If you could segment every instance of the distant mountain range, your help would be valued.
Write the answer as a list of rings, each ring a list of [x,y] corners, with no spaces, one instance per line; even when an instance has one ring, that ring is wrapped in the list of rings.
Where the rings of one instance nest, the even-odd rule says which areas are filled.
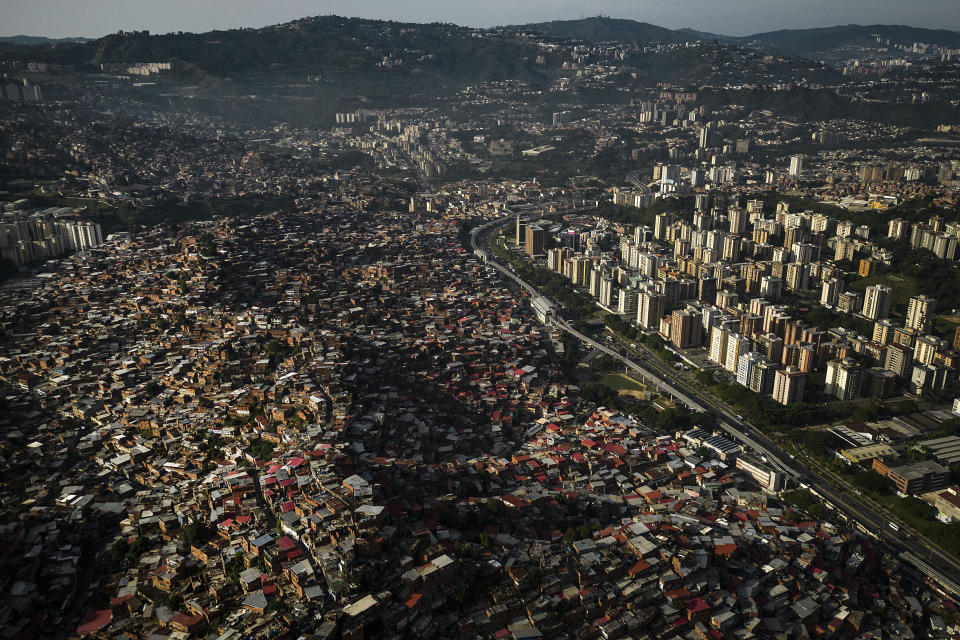
[[[478,38],[476,29],[444,23],[417,24],[322,15],[257,29],[150,35],[146,32],[112,34],[93,40],[82,38],[52,39],[23,36],[0,38],[0,52],[40,62],[96,68],[101,64],[178,60],[189,74],[231,79],[251,73],[285,74],[313,74],[382,80],[377,68],[399,68],[391,77],[426,82],[431,79],[457,84],[506,79],[547,81],[552,67],[561,64],[557,56],[544,55],[535,43],[511,37]],[[503,29],[539,33],[552,38],[598,42],[674,43],[695,40],[706,40],[799,58],[835,60],[847,48],[878,43],[877,39],[907,46],[917,41],[960,49],[960,32],[887,25],[852,25],[813,29],[785,30],[735,37],[684,29],[674,30],[635,20],[596,17],[584,19],[536,23],[489,30],[493,34]]]
[[[0,43],[5,43],[23,45],[44,45],[68,43],[83,42],[87,42],[95,40],[91,38],[77,37],[53,39],[44,37],[21,35],[0,37]]]
[[[756,48],[761,50],[805,57],[818,57],[827,52],[833,52],[849,47],[875,43],[878,36],[892,44],[909,45],[919,42],[960,49],[960,32],[942,29],[936,30],[897,25],[851,25],[820,28],[777,30],[740,37],[704,32],[688,28],[673,30],[644,22],[604,17],[594,17],[577,20],[556,21],[518,25],[513,28],[538,32],[553,37],[598,42],[614,41],[646,43],[656,42],[673,43],[694,40],[714,40]]]
[[[919,42],[953,48],[960,48],[960,32],[942,29],[936,30],[897,25],[848,25],[822,28],[783,30],[761,33],[734,39],[737,43],[758,48],[768,48],[795,55],[808,56],[834,51],[853,46],[876,43],[877,37],[892,44],[909,45]]]
[[[877,39],[907,46],[917,41],[960,49],[960,32],[886,25],[844,26],[818,29],[786,30],[736,37],[685,29],[674,30],[643,22],[604,17],[479,29],[444,23],[404,23],[326,15],[306,18],[272,26],[197,33],[120,32],[92,40],[82,38],[57,40],[19,36],[0,38],[0,60],[47,63],[82,73],[102,72],[104,63],[173,62],[173,71],[157,76],[155,84],[136,83],[130,87],[134,99],[157,104],[157,108],[180,109],[251,122],[329,123],[337,112],[389,106],[419,106],[478,82],[519,80],[546,87],[560,75],[568,56],[542,48],[535,38],[516,37],[520,31],[563,41],[677,43],[699,40],[710,44],[700,47],[680,47],[666,51],[630,53],[620,71],[625,83],[673,82],[684,86],[746,84],[762,84],[772,78],[790,81],[797,79],[828,86],[841,77],[838,68],[813,61],[833,61],[860,54],[852,47],[877,45]],[[715,95],[718,104],[731,103],[772,110],[800,118],[850,115],[866,120],[914,125],[956,121],[956,111],[938,104],[908,105],[895,111],[880,103],[872,107],[852,103],[828,91],[815,95],[760,92],[755,95]],[[597,104],[626,99],[623,92],[584,85],[563,98],[577,104]],[[465,104],[456,108],[471,113],[479,105]],[[59,85],[53,83],[44,93],[54,97]],[[769,53],[781,54],[779,59],[764,59]],[[553,99],[546,94],[537,100],[548,103]]]
[[[373,74],[378,65],[399,68],[395,76],[411,75],[454,78],[459,82],[507,79],[531,80],[546,76],[534,65],[538,52],[537,46],[502,38],[476,38],[473,29],[450,24],[418,24],[329,16],[307,18],[256,29],[236,29],[203,33],[183,32],[151,35],[146,32],[113,33],[93,41],[66,43],[51,47],[49,43],[30,46],[30,60],[39,62],[95,68],[104,63],[167,61],[185,62],[207,74],[227,78],[250,73],[347,75],[357,77]],[[15,43],[0,43],[0,53],[22,56],[24,47]]]

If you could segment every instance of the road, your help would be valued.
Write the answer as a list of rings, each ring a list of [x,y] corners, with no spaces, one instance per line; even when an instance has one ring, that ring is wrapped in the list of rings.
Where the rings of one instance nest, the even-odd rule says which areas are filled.
[[[890,515],[877,513],[856,496],[843,491],[841,487],[795,460],[761,431],[738,416],[717,399],[690,388],[671,371],[654,357],[642,358],[639,362],[625,354],[623,349],[611,348],[576,330],[558,313],[548,321],[588,346],[613,358],[640,376],[645,383],[695,411],[711,411],[717,414],[719,425],[728,435],[764,458],[770,466],[786,475],[796,483],[806,487],[862,530],[878,539],[903,560],[955,596],[960,597],[960,562],[939,548],[932,546],[901,523],[896,530],[890,527]],[[508,217],[480,225],[471,231],[471,248],[493,268],[506,278],[513,281],[533,298],[544,296],[487,252],[486,243],[489,232],[507,223]],[[928,557],[924,562],[912,553],[925,546]]]

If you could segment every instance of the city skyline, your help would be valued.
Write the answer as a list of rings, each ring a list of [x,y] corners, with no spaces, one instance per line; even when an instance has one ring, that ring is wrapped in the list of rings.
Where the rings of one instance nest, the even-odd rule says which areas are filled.
[[[38,11],[38,3],[25,0],[10,0],[6,4],[4,24],[0,36],[28,35],[54,38],[75,37],[98,37],[121,30],[148,30],[155,34],[182,31],[198,32],[249,27],[257,28],[310,16],[330,14],[405,22],[451,22],[466,26],[487,27],[554,20],[566,20],[600,15],[646,22],[673,29],[688,28],[725,35],[740,36],[781,29],[800,29],[852,24],[898,24],[923,28],[960,30],[960,11],[952,0],[932,0],[917,6],[892,1],[835,3],[820,0],[799,4],[782,1],[736,0],[720,5],[705,6],[693,0],[682,0],[669,6],[645,1],[640,3],[612,0],[589,4],[535,0],[518,5],[497,0],[482,5],[454,4],[426,0],[398,5],[377,0],[360,6],[342,0],[318,2],[303,0],[281,0],[268,6],[249,0],[234,2],[218,0],[199,5],[181,0],[163,3],[104,1],[95,7],[57,0],[44,0],[41,5],[48,10]]]

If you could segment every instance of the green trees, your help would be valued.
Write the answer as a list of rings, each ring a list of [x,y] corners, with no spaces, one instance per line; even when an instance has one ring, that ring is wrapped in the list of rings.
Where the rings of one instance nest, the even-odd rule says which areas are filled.
[[[497,516],[502,516],[505,512],[506,508],[502,501],[496,498],[491,498],[486,501],[485,505],[488,510],[493,514]]]
[[[889,492],[889,488],[886,479],[874,471],[863,470],[853,473],[852,482],[857,486],[872,493],[880,494]]]
[[[203,541],[207,532],[201,523],[197,522],[192,522],[182,526],[180,533],[180,539],[186,546],[195,546]]]
[[[0,283],[15,276],[19,273],[19,268],[11,261],[5,258],[0,259]]]
[[[733,407],[749,422],[760,428],[768,428],[776,426],[796,427],[823,423],[835,418],[843,410],[840,406],[833,407],[829,405],[806,403],[796,403],[788,405],[780,405],[771,398],[752,392],[737,384],[715,381],[709,386],[714,395]]]
[[[552,272],[545,268],[534,265],[515,255],[501,245],[491,244],[490,249],[491,253],[512,265],[519,277],[530,283],[578,317],[589,317],[596,309],[594,302],[587,296],[576,291],[570,281],[558,274]]]
[[[201,255],[207,257],[211,257],[217,255],[217,247],[216,243],[211,235],[206,233],[200,235],[197,244],[198,250]]]
[[[271,442],[258,437],[251,442],[248,451],[256,460],[271,460],[275,445]]]
[[[788,312],[791,316],[796,317],[812,325],[824,330],[835,327],[841,327],[853,330],[865,335],[872,335],[873,328],[870,322],[861,318],[848,314],[837,313],[819,305],[811,305],[802,311],[797,308],[791,308]]]
[[[123,537],[114,543],[111,548],[111,555],[112,559],[115,564],[120,563],[127,555],[130,549],[128,542]]]
[[[599,382],[588,382],[581,385],[581,398],[587,401],[606,406],[611,406],[619,395],[613,389]]]
[[[227,576],[233,581],[239,583],[240,578],[240,574],[244,569],[244,559],[241,551],[236,552],[227,565],[226,570]]]
[[[827,510],[822,501],[807,490],[794,490],[796,491],[785,492],[781,497],[784,503],[793,505],[818,519],[823,518],[826,514]]]
[[[569,527],[565,532],[563,538],[565,542],[573,542],[591,537],[592,528],[587,525],[580,525],[576,527]]]

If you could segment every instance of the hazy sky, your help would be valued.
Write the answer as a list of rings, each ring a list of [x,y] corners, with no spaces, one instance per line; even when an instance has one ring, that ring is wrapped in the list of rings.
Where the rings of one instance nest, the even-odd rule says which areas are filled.
[[[572,18],[601,14],[649,22],[671,28],[690,27],[708,32],[741,35],[783,28],[796,28],[850,24],[905,24],[918,27],[960,29],[960,0],[597,0],[576,2],[569,0],[327,0],[0,0],[0,35],[31,35],[53,37],[82,36],[95,37],[120,30],[149,30],[154,33],[177,31],[200,31],[272,24],[311,15],[330,14],[419,22],[441,21],[473,26],[488,26]]]

